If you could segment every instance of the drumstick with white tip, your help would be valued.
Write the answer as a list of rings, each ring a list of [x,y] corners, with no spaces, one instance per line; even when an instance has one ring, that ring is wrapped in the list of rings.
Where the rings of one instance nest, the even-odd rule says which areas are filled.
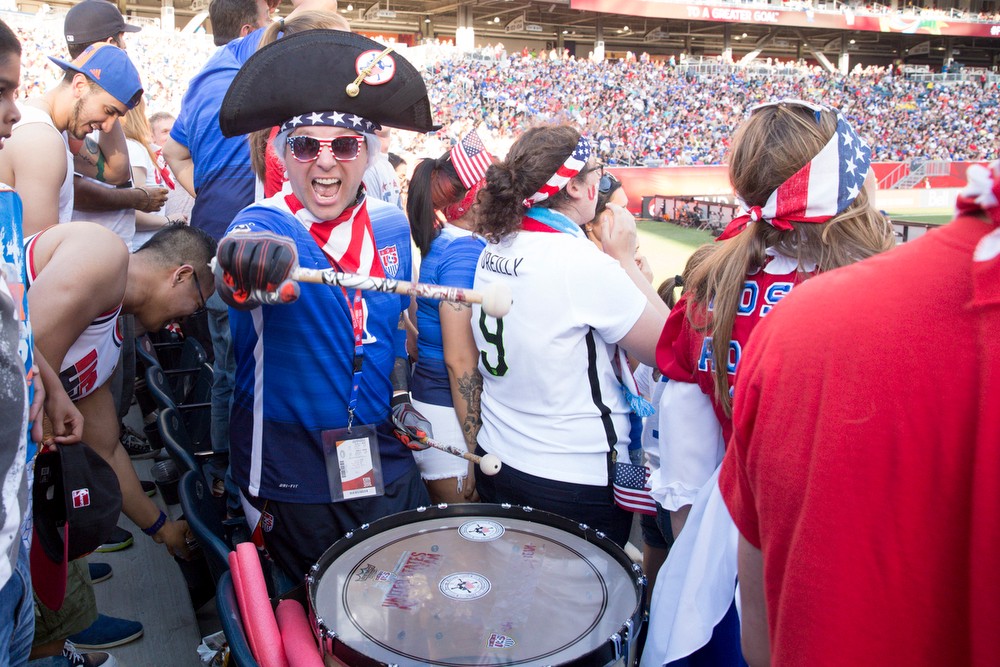
[[[500,471],[502,464],[499,458],[492,454],[487,454],[480,456],[449,444],[442,443],[425,436],[421,438],[416,438],[419,442],[462,458],[478,465],[483,473],[488,476],[496,475]]]
[[[292,270],[290,279],[300,282],[317,283],[362,290],[400,294],[458,303],[480,303],[487,315],[496,318],[501,318],[509,312],[512,302],[510,291],[505,284],[497,283],[490,285],[482,291],[386,278],[382,278],[342,272],[331,269],[321,270],[298,267]]]
[[[434,440],[421,430],[416,430],[406,426],[393,416],[396,427],[395,431],[396,437],[408,447],[416,451],[420,451],[432,447],[467,460],[478,465],[483,473],[488,476],[496,475],[500,471],[502,464],[499,458],[492,454],[487,454],[481,457],[461,448]],[[423,447],[415,446],[415,443],[420,443]]]

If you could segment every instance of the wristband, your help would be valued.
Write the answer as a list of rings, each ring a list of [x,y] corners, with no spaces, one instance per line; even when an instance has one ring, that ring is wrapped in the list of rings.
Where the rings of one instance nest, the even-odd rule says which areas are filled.
[[[148,208],[151,202],[151,198],[149,193],[144,187],[138,186],[134,188],[143,192],[146,198],[146,200],[144,208]]]
[[[142,529],[142,532],[151,537],[155,535],[165,524],[167,520],[166,514],[161,510],[158,518],[150,527]]]
[[[394,408],[398,405],[411,402],[411,396],[409,392],[404,392],[395,395],[391,398],[390,403],[390,407]]]

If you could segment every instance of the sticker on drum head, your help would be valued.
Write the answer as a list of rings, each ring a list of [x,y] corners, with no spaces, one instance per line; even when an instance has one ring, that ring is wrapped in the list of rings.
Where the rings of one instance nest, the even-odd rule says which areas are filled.
[[[459,527],[458,531],[461,537],[470,541],[482,542],[495,540],[503,536],[505,529],[500,523],[490,520],[475,520],[464,523]]]
[[[439,585],[439,591],[447,597],[456,600],[475,600],[484,596],[491,590],[491,582],[486,578],[478,573],[461,572],[451,574],[442,579]]]
[[[496,632],[490,634],[486,644],[486,648],[511,648],[517,643],[513,638]]]

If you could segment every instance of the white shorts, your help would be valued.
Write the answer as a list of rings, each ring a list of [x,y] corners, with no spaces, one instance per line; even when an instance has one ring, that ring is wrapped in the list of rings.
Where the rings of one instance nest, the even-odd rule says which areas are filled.
[[[433,448],[420,451],[414,451],[413,455],[423,480],[430,481],[451,478],[465,478],[468,473],[468,461],[462,458]],[[432,425],[433,437],[437,441],[464,449],[465,441],[454,408],[426,403],[416,400],[411,400],[413,407],[423,415]]]

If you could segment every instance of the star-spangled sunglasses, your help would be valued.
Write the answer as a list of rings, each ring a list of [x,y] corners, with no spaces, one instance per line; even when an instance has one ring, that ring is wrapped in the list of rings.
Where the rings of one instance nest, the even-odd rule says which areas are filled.
[[[311,162],[318,159],[322,146],[326,145],[335,159],[342,162],[356,159],[365,140],[364,136],[356,135],[339,136],[326,140],[305,135],[290,136],[286,140],[293,157],[300,162]]]

